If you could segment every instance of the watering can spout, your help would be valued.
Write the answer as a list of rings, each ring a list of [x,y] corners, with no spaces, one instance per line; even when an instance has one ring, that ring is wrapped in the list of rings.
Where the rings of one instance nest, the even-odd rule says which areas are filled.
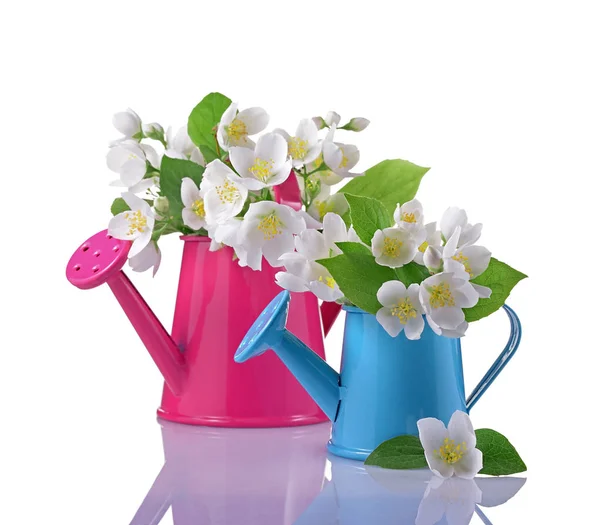
[[[183,390],[186,369],[184,357],[170,336],[137,290],[122,270],[132,242],[115,239],[104,230],[91,237],[78,248],[69,261],[66,272],[67,279],[75,286],[82,289],[89,289],[107,283],[164,377],[166,384],[176,396]]]
[[[335,420],[340,400],[339,374],[334,370],[320,357],[299,339],[285,328],[289,307],[290,295],[289,291],[283,291],[272,300],[255,322],[242,341],[234,357],[236,362],[241,363],[266,351],[272,349],[332,422]]]

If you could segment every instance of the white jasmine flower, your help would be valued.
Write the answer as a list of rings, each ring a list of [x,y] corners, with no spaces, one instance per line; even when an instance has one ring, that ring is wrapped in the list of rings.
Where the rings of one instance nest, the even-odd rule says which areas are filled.
[[[171,127],[167,131],[167,145],[165,155],[171,158],[176,158],[186,160],[190,160],[202,166],[205,166],[205,160],[200,150],[192,141],[188,134],[186,126],[182,126],[174,136]]]
[[[155,276],[159,268],[161,261],[161,252],[156,242],[150,241],[142,251],[133,257],[129,257],[129,265],[133,271],[139,272],[143,272],[153,267],[153,276]]]
[[[444,267],[444,261],[442,255],[441,249],[433,246],[428,246],[424,253],[422,256],[423,265],[433,274],[443,271]]]
[[[382,307],[378,311],[376,315],[377,320],[391,337],[396,337],[404,330],[406,337],[411,340],[419,339],[424,328],[423,312],[421,306],[419,298],[419,285],[415,283],[411,284],[408,288],[400,281],[387,281],[379,289],[377,293],[377,298]]]
[[[278,133],[267,133],[259,138],[254,150],[241,147],[232,147],[229,152],[232,165],[242,178],[242,182],[249,190],[259,190],[266,187],[271,187],[283,183],[291,173],[291,161],[288,157],[288,146],[286,140]]]
[[[148,124],[143,124],[142,129],[143,135],[148,138],[160,141],[164,143],[164,139],[165,133],[164,129],[159,123],[153,122]]]
[[[473,479],[483,466],[483,456],[480,450],[476,449],[476,437],[472,424],[468,415],[461,411],[457,411],[452,415],[447,429],[442,421],[434,418],[428,418],[420,419],[417,423],[420,438],[428,465],[433,473],[443,478],[448,478],[454,475],[466,479]]]
[[[288,152],[291,157],[293,167],[299,167],[312,162],[318,157],[321,152],[321,144],[318,138],[318,129],[312,119],[302,119],[298,126],[295,135],[291,137],[284,129],[276,129],[274,132],[282,135],[288,144]]]
[[[398,204],[394,214],[394,220],[398,226],[408,231],[414,232],[423,228],[424,219],[423,214],[423,209],[421,203],[416,199],[407,202],[402,205]]]
[[[208,223],[220,223],[236,216],[242,209],[248,195],[248,189],[243,185],[240,177],[236,174],[224,163],[217,159],[207,165],[200,187],[204,196],[204,200],[206,219]]]
[[[276,267],[283,264],[279,259],[283,254],[294,250],[294,235],[299,234],[306,228],[304,219],[290,207],[270,201],[264,201],[251,204],[244,218],[240,232],[241,245],[247,251],[246,264],[254,270],[261,270],[263,254],[271,266]]]
[[[325,120],[321,117],[319,116],[317,117],[313,117],[312,119],[316,126],[318,130],[324,129],[326,126]]]
[[[418,245],[413,236],[406,230],[399,228],[387,228],[383,230],[377,230],[372,238],[371,247],[372,252],[375,257],[378,264],[394,268],[400,267],[412,261],[415,256]]]
[[[315,261],[340,255],[341,251],[335,243],[350,240],[344,221],[337,214],[329,213],[324,217],[322,233],[312,229],[303,230],[295,239],[296,251],[284,254],[279,258],[286,267],[286,272],[277,272],[276,277],[277,283],[284,288],[294,292],[301,292],[310,291],[323,301],[335,301],[343,297],[341,290],[327,269]]]
[[[246,261],[246,251],[241,242],[240,233],[243,220],[241,217],[234,217],[222,223],[214,224],[210,224],[206,226],[211,241],[210,251],[216,251],[220,249],[224,246],[229,246],[233,248],[241,266],[247,266]]]
[[[143,136],[141,119],[136,112],[129,108],[125,111],[116,113],[113,117],[112,124],[123,135],[125,139],[134,139],[139,141]]]
[[[450,525],[465,525],[470,523],[477,504],[482,502],[483,495],[481,490],[473,479],[462,479],[457,477],[445,478],[433,475],[428,484],[418,509],[415,525],[434,525],[442,521]]]
[[[443,249],[444,270],[453,272],[459,276],[470,280],[479,276],[488,268],[491,257],[491,252],[482,246],[470,245],[465,245],[459,249],[457,247],[461,234],[461,227],[457,226],[453,234],[451,235]],[[490,288],[471,283],[481,298],[489,298],[492,292]]]
[[[421,283],[420,292],[421,303],[432,328],[438,333],[440,329],[459,332],[463,336],[467,326],[462,308],[474,307],[480,298],[468,280],[459,278],[452,272],[442,272],[427,278]]]
[[[437,230],[435,221],[425,225],[425,239],[419,246],[414,259],[417,263],[421,265],[425,265],[423,257],[428,247],[430,246],[434,248],[441,248],[441,232]]]
[[[341,118],[339,114],[337,112],[333,111],[329,111],[326,116],[324,120],[327,126],[331,127],[332,126],[337,126],[339,123]]]
[[[108,167],[114,172],[118,173],[120,177],[120,185],[129,188],[133,187],[144,179],[148,169],[148,162],[154,169],[158,169],[159,163],[158,155],[154,149],[147,145],[139,144],[132,140],[126,140],[116,144],[109,149],[106,159]]]
[[[248,108],[238,113],[237,103],[232,103],[229,107],[223,114],[217,130],[217,139],[220,146],[223,150],[228,151],[230,147],[236,146],[250,148],[254,148],[254,142],[247,137],[261,132],[267,127],[269,120],[269,116],[264,109],[258,107]]]
[[[187,177],[182,179],[181,192],[181,196],[184,207],[182,211],[182,218],[185,225],[194,230],[199,230],[207,227],[206,207],[204,198],[205,194],[204,190],[198,188],[195,182],[190,178]]]
[[[110,220],[108,228],[108,233],[118,239],[133,241],[129,254],[130,258],[135,257],[147,246],[151,239],[155,221],[155,214],[148,203],[131,193],[128,192],[120,194],[130,209],[115,216]]]
[[[337,127],[334,123],[331,127],[327,137],[322,145],[324,162],[330,169],[343,178],[360,176],[364,173],[353,173],[349,171],[354,168],[360,159],[360,155],[357,146],[333,142],[333,136]]]
[[[339,129],[343,129],[351,131],[358,132],[362,131],[367,128],[370,123],[368,119],[360,117],[354,117],[349,122]]]
[[[330,191],[330,187],[326,185],[321,185],[321,192],[313,200],[307,210],[308,214],[317,220],[322,221],[328,213],[333,213],[342,216],[348,211],[349,207],[347,200],[342,193],[337,193],[333,195],[329,196]]]
[[[482,228],[482,224],[478,223],[474,225],[469,224],[465,210],[454,207],[449,207],[444,213],[440,222],[440,227],[444,241],[447,241],[455,231],[457,226],[461,228],[461,232],[457,244],[457,249],[474,244],[480,237]]]

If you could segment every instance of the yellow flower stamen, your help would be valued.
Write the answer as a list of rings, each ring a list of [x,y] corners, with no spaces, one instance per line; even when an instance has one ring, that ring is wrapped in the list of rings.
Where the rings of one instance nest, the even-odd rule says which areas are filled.
[[[456,255],[452,256],[452,259],[464,265],[465,270],[472,278],[473,276],[471,266],[470,266],[468,257],[464,256],[463,252],[461,251]]]
[[[240,193],[237,187],[229,180],[225,180],[224,184],[216,187],[216,191],[219,198],[223,204],[228,203],[230,204],[235,202],[240,196]]]
[[[256,158],[254,163],[249,169],[253,176],[259,180],[266,183],[271,176],[271,169],[273,168],[274,160],[265,160],[258,158]]]
[[[438,449],[434,450],[434,454],[448,464],[453,464],[457,462],[462,458],[466,451],[466,442],[459,443],[458,445],[455,445],[455,441],[445,437],[443,444]]]
[[[341,147],[340,146],[340,150],[342,154],[342,158],[340,163],[338,167],[338,169],[342,169],[346,168],[349,162],[349,160],[347,156],[346,156],[343,148]]]
[[[289,152],[292,158],[296,160],[300,160],[304,159],[308,151],[308,142],[298,137],[292,137],[289,142]]]
[[[328,276],[319,276],[319,282],[321,282],[325,283],[328,287],[332,289],[335,287],[336,283],[334,279],[332,277]]]
[[[424,241],[418,248],[419,252],[424,253],[429,245],[430,244],[426,241]]]
[[[136,231],[142,233],[147,225],[147,218],[143,214],[141,210],[138,210],[134,212],[126,212],[125,217],[128,221],[129,225],[128,235],[133,235]]]
[[[245,123],[239,119],[235,118],[226,128],[227,134],[232,141],[236,142],[246,137],[247,135],[247,128]]]
[[[315,201],[314,204],[318,212],[320,220],[322,221],[328,210],[327,209],[327,205],[326,201]]]
[[[403,212],[401,215],[401,220],[404,222],[411,223],[415,223],[418,221],[417,220],[414,213]]]
[[[320,167],[323,163],[324,162],[322,153],[313,161],[314,167],[314,169],[316,169]]]
[[[430,288],[430,296],[429,300],[430,304],[434,309],[440,307],[453,306],[455,305],[455,301],[450,289],[450,285],[446,282],[443,282],[438,285],[435,285]]]
[[[385,237],[384,242],[383,251],[384,255],[391,257],[398,257],[401,248],[403,244],[400,240],[393,238],[389,237]]]
[[[397,306],[392,307],[391,311],[392,315],[397,317],[401,323],[405,325],[409,319],[417,317],[417,312],[409,298],[403,298],[398,302]]]
[[[193,212],[199,217],[202,218],[206,217],[205,216],[205,205],[203,199],[198,199],[193,202],[193,203],[191,207]]]
[[[259,223],[257,227],[263,234],[265,240],[270,240],[274,238],[283,232],[282,227],[284,224],[277,215],[275,211],[274,211],[269,214],[263,217]]]

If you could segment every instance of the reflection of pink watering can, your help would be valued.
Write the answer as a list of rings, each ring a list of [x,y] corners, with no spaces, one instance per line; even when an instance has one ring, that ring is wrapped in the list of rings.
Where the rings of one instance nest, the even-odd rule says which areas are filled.
[[[170,506],[174,525],[292,525],[320,493],[323,486],[326,463],[326,451],[322,445],[329,435],[331,425],[323,424],[297,428],[243,429],[193,427],[163,421],[162,430],[165,464],[131,522],[131,525],[158,525]]]
[[[274,354],[270,353],[258,360],[239,367],[232,359],[235,351],[254,321],[280,290],[274,279],[275,270],[263,261],[263,271],[256,272],[238,265],[230,248],[226,247],[216,252],[209,252],[210,238],[186,235],[173,325],[172,336],[168,334],[129,279],[121,270],[127,259],[130,242],[114,239],[104,231],[90,238],[79,247],[69,261],[66,273],[71,284],[83,289],[93,288],[107,282],[165,379],[162,403],[158,412],[160,417],[181,423],[233,427],[291,426],[324,422],[327,418]],[[293,294],[287,327],[324,359],[323,335],[317,299],[311,294]],[[322,312],[324,333],[328,332],[339,312],[339,307],[333,303],[325,303]]]

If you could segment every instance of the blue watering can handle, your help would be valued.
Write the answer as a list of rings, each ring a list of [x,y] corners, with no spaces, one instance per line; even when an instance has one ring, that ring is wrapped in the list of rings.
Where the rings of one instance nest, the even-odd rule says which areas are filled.
[[[517,315],[509,306],[502,305],[509,318],[511,327],[511,333],[507,344],[502,352],[473,391],[467,400],[466,406],[468,412],[473,406],[482,396],[504,368],[513,356],[519,346],[521,338],[521,324]]]

